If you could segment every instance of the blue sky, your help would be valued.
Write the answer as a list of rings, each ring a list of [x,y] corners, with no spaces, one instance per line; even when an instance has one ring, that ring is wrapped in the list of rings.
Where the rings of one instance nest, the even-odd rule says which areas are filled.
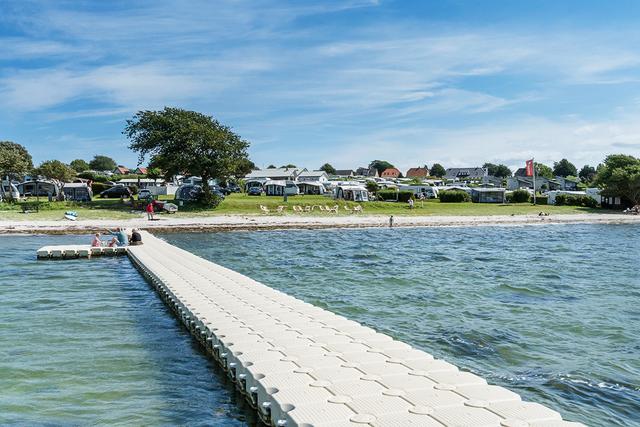
[[[201,1],[0,1],[0,140],[12,140],[27,146],[37,163],[54,157],[64,161],[106,153],[125,165],[135,166],[137,160],[121,133],[125,120],[138,110],[175,106],[205,112],[222,121],[251,142],[250,157],[259,165],[292,163],[314,169],[327,161],[339,168],[359,167],[374,159],[387,159],[402,169],[437,162],[450,166],[474,166],[490,160],[516,167],[532,156],[547,164],[566,156],[579,166],[598,163],[607,153],[622,152],[640,156],[640,1],[449,1],[333,0],[315,2],[255,0]]]

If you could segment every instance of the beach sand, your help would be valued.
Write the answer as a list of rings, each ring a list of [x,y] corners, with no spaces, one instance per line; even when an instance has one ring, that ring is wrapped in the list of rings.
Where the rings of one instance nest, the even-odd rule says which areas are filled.
[[[181,218],[162,216],[157,221],[149,221],[143,218],[124,220],[81,220],[75,221],[55,220],[41,221],[19,220],[0,220],[0,234],[65,234],[97,232],[117,227],[136,228],[160,232],[187,232],[210,231],[289,229],[348,228],[389,227],[389,217],[380,215],[324,216],[294,216],[224,215],[207,217]],[[488,226],[496,225],[505,226],[589,223],[640,223],[640,216],[635,216],[615,213],[599,214],[576,214],[554,215],[543,217],[535,215],[495,216],[394,216],[394,227],[419,227]]]

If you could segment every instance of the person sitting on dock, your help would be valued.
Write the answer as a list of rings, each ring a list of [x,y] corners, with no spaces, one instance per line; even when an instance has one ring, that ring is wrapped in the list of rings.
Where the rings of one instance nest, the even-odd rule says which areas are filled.
[[[130,245],[141,245],[143,244],[141,235],[137,229],[133,229],[130,238]]]
[[[115,237],[114,236],[111,240],[107,245],[109,247],[117,247],[118,245],[118,239]]]
[[[100,233],[95,233],[91,245],[93,247],[100,247],[102,246],[102,242],[100,238]]]
[[[126,233],[122,228],[118,227],[115,231],[112,231],[108,230],[108,234],[115,236],[117,238],[119,246],[127,246],[128,244],[128,237]]]

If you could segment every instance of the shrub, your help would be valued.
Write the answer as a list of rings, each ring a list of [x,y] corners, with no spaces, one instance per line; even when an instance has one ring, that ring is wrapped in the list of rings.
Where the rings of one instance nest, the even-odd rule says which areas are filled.
[[[539,205],[547,205],[548,203],[548,196],[545,196],[540,195],[536,196],[536,204]]]
[[[208,196],[202,191],[197,195],[198,199],[197,200],[200,205],[207,208],[215,209],[219,205],[222,200],[222,198],[215,194],[211,192]]]
[[[407,203],[410,199],[414,198],[414,193],[408,190],[404,190],[397,192],[394,190],[381,190],[376,193],[378,200],[389,201],[396,201],[396,198],[400,202]]]
[[[96,196],[103,191],[108,189],[112,187],[111,186],[107,184],[100,182],[92,182],[91,187],[94,195],[96,195]]]
[[[467,202],[471,202],[471,197],[467,192],[460,190],[444,190],[439,192],[439,198],[441,203],[454,203]]]
[[[524,203],[529,201],[530,197],[530,195],[528,191],[523,189],[519,189],[514,191],[510,194],[510,202],[513,203]]]
[[[584,195],[560,194],[556,196],[556,206],[580,206],[594,208],[598,205],[596,201],[592,198],[588,196]]]
[[[130,185],[128,187],[131,192],[132,195],[134,195],[138,194],[138,186],[134,184]]]

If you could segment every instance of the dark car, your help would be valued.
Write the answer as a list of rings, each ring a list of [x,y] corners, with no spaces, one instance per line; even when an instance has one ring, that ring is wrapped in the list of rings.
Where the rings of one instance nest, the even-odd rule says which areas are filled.
[[[236,184],[234,183],[230,183],[232,184],[228,184],[224,189],[224,192],[227,194],[236,193],[240,193],[241,191],[240,187]]]
[[[248,189],[247,194],[251,196],[260,196],[262,193],[262,188],[260,187],[252,187]]]
[[[119,198],[123,197],[127,198],[131,197],[131,192],[128,187],[122,186],[115,186],[101,192],[100,195],[101,198]]]

